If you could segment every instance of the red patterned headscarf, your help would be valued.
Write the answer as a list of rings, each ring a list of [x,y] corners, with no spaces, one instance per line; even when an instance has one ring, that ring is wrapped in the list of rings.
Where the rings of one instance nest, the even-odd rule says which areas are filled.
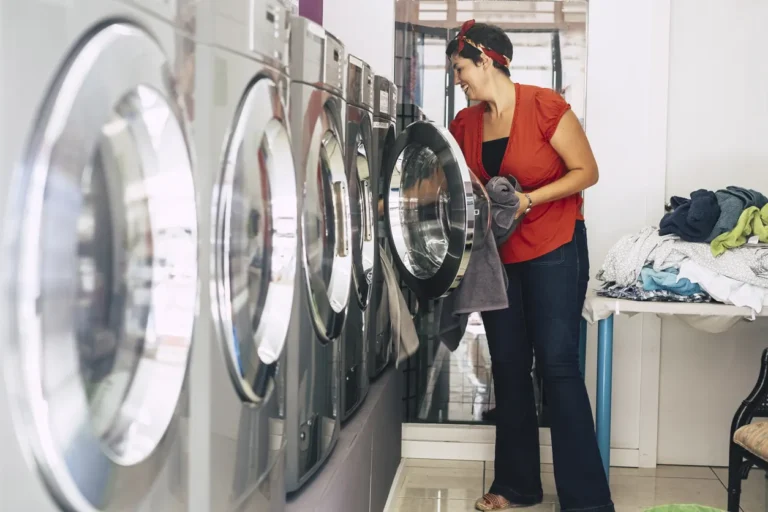
[[[493,50],[473,41],[466,36],[467,32],[475,25],[475,20],[467,20],[462,26],[457,38],[458,44],[457,51],[460,53],[464,48],[466,43],[488,56],[491,60],[504,67],[510,67],[511,59]]]

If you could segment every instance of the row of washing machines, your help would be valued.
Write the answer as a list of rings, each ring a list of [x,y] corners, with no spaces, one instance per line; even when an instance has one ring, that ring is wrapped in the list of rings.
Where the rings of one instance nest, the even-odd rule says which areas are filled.
[[[471,253],[475,215],[473,181],[455,142],[442,126],[419,121],[396,133],[397,90],[317,24],[295,15],[279,0],[0,0],[0,356],[0,511],[279,511],[321,468],[336,444],[342,425],[364,401],[369,385],[392,361],[393,343],[380,255],[393,264],[400,282],[423,300],[444,296],[459,284]]]

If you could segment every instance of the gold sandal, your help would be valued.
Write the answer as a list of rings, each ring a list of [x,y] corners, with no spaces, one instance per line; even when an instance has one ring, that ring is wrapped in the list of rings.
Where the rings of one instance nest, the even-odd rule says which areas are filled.
[[[496,511],[507,510],[513,508],[512,504],[502,496],[488,493],[476,501],[475,506],[476,510],[483,511]]]

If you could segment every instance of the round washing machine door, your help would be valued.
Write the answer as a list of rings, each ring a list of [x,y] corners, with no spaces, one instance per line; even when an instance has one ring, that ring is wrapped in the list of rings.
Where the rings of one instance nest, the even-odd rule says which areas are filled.
[[[350,296],[352,267],[350,200],[345,169],[344,152],[340,131],[339,110],[335,99],[329,99],[320,107],[309,110],[308,124],[312,130],[309,144],[301,224],[304,274],[308,291],[310,312],[315,330],[321,342],[326,343],[333,341],[341,335]],[[315,91],[314,95],[323,96],[323,91]]]
[[[274,371],[285,344],[294,294],[294,280],[298,247],[298,214],[296,188],[296,176],[284,108],[276,83],[268,77],[259,77],[248,87],[240,103],[227,145],[215,200],[215,245],[214,318],[217,318],[230,373],[243,400],[256,404],[263,402],[274,387]]]
[[[371,294],[376,244],[374,229],[375,218],[371,168],[372,142],[372,131],[369,117],[363,117],[362,123],[353,125],[356,131],[348,130],[348,137],[353,137],[350,161],[354,169],[350,169],[349,188],[351,205],[352,233],[353,276],[353,282],[357,300],[361,308],[367,308]]]
[[[178,100],[170,65],[156,41],[136,26],[115,22],[89,35],[71,54],[46,98],[24,161],[20,163],[11,194],[9,241],[4,259],[5,281],[12,299],[13,337],[2,341],[4,370],[14,383],[17,426],[21,440],[29,444],[38,470],[63,509],[81,511],[138,509],[160,473],[177,438],[175,424],[188,363],[197,296],[197,234],[195,194],[186,120]]]
[[[387,188],[384,192],[385,219],[392,254],[402,280],[421,299],[441,298],[459,285],[469,262],[474,240],[476,216],[476,195],[484,196],[485,192],[480,183],[471,173],[455,140],[446,129],[431,122],[419,121],[407,126],[386,153],[384,167],[387,174]]]

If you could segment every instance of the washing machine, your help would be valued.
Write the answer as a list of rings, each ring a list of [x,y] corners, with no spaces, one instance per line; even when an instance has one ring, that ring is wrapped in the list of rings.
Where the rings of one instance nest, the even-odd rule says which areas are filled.
[[[208,484],[208,511],[283,511],[285,504],[285,430],[284,426],[285,372],[284,349],[293,305],[298,248],[298,211],[296,179],[287,111],[289,22],[287,5],[279,0],[242,1],[217,0],[205,3],[200,17],[198,59],[200,164],[211,174],[209,266],[206,270],[209,292],[201,309],[207,308],[212,319],[205,334],[209,340],[209,352],[195,355],[195,364],[205,365],[199,382],[201,406],[196,410],[197,400],[192,402],[192,414],[196,432],[209,431],[203,445],[207,451],[207,478],[199,482]]]
[[[383,278],[380,256],[392,259],[387,239],[384,204],[384,197],[387,190],[387,173],[383,171],[386,149],[394,146],[397,132],[397,110],[398,100],[397,87],[385,77],[375,74],[373,98],[374,103],[373,118],[373,151],[374,159],[372,184],[376,202],[374,234],[378,247],[374,264],[368,332],[368,371],[370,379],[376,379],[387,367],[393,359],[392,331],[390,319],[387,286]]]
[[[349,55],[347,67],[346,110],[346,157],[352,228],[352,287],[345,326],[341,341],[341,422],[347,420],[364,401],[369,387],[368,362],[368,330],[371,313],[369,307],[374,266],[378,253],[373,224],[375,208],[373,195],[372,168],[374,163],[372,114],[373,108],[374,76],[369,65],[353,55]]]
[[[285,429],[287,437],[286,466],[286,491],[295,492],[320,468],[335,446],[340,428],[339,393],[340,367],[339,338],[343,331],[347,306],[350,298],[352,265],[350,202],[345,165],[345,106],[344,97],[346,60],[344,48],[340,41],[313,22],[301,17],[294,17],[291,24],[290,103],[290,120],[299,194],[300,228],[297,277],[302,283],[297,287],[290,318],[287,344]]]
[[[490,217],[487,213],[489,198],[482,183],[470,172],[459,146],[447,129],[431,121],[420,120],[407,124],[403,123],[403,130],[393,138],[389,135],[383,135],[383,158],[378,177],[381,199],[386,240],[382,251],[385,257],[391,257],[399,279],[399,284],[415,320],[421,343],[428,343],[419,350],[428,349],[433,340],[439,343],[435,330],[444,298],[459,286],[472,256],[473,247],[483,247],[485,235],[490,232]],[[389,132],[388,122],[378,121],[380,130]],[[379,348],[384,354],[387,341],[384,337],[384,343]],[[377,369],[381,369],[386,359],[382,357]],[[386,89],[381,80],[382,87],[379,92]]]
[[[2,71],[0,153],[1,227],[0,267],[0,433],[4,440],[0,479],[0,510],[177,511],[187,510],[185,448],[178,421],[187,400],[187,379],[198,288],[197,229],[192,145],[187,107],[193,100],[190,72],[194,9],[182,2],[171,4],[84,0],[66,2],[1,0],[0,7],[0,64]]]

